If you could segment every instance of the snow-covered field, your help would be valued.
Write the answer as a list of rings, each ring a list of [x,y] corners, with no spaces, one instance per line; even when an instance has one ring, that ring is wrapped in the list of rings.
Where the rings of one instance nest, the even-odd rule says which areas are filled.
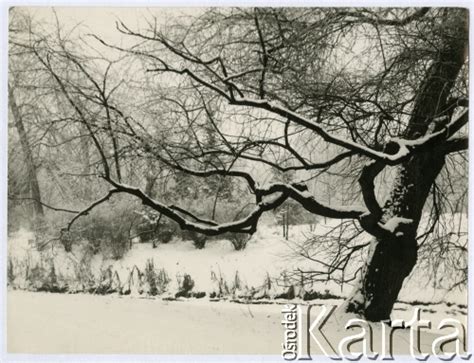
[[[311,271],[315,267],[314,262],[295,254],[293,244],[311,235],[308,225],[290,227],[290,241],[286,241],[281,235],[281,228],[277,226],[261,226],[243,251],[235,251],[230,242],[225,240],[217,240],[209,241],[204,249],[195,249],[191,242],[174,239],[169,244],[159,244],[153,249],[151,243],[135,243],[121,260],[104,259],[101,253],[91,257],[90,267],[97,280],[106,268],[116,273],[122,285],[128,280],[135,265],[143,272],[148,260],[152,260],[157,270],[163,269],[170,279],[167,289],[168,296],[174,295],[184,275],[189,274],[195,282],[194,291],[202,291],[209,295],[218,290],[218,280],[226,282],[228,286],[232,286],[237,276],[243,288],[249,289],[254,288],[258,290],[270,279],[281,278],[282,271],[291,272],[298,268]],[[426,271],[417,266],[406,281],[399,295],[399,301],[416,301],[430,303],[448,302],[458,304],[467,305],[467,291],[462,289],[447,291],[436,287],[427,281]],[[59,243],[53,247],[56,274],[74,280],[78,265],[83,256],[83,246],[73,246],[73,253],[66,253]],[[9,238],[9,255],[17,262],[28,260],[30,270],[39,262],[39,254],[29,248],[28,241],[33,238],[32,234],[22,230]],[[345,297],[351,292],[353,287],[349,284],[342,286],[330,280],[326,282],[316,282],[311,288],[322,293],[327,290],[334,295]],[[272,284],[271,293],[276,294],[286,291],[278,282]],[[18,271],[16,283],[21,289],[25,284],[22,272]],[[327,232],[329,225],[319,224],[314,234]],[[354,261],[348,269],[360,267],[361,261]],[[362,234],[361,238],[371,238]]]
[[[32,353],[36,354],[65,353],[102,354],[100,353],[170,354],[279,354],[281,339],[281,329],[279,325],[279,307],[275,305],[252,305],[223,303],[200,300],[181,302],[168,302],[157,299],[89,295],[81,294],[73,295],[8,291],[7,351],[11,353]]]
[[[160,244],[154,249],[150,243],[137,243],[119,260],[106,259],[100,254],[93,255],[89,262],[91,271],[98,277],[109,268],[124,283],[136,266],[143,272],[148,260],[153,260],[155,268],[164,270],[171,280],[162,296],[149,297],[146,292],[124,296],[117,293],[101,296],[82,293],[74,294],[57,294],[21,291],[28,286],[21,269],[27,261],[30,270],[43,262],[38,252],[31,248],[32,233],[21,231],[9,238],[8,252],[11,259],[16,262],[14,285],[17,289],[9,289],[7,299],[7,348],[9,353],[66,353],[97,354],[101,353],[166,354],[268,354],[278,356],[281,352],[283,333],[281,308],[285,300],[271,300],[272,294],[281,293],[285,289],[274,282],[266,300],[259,300],[260,304],[233,303],[231,297],[224,301],[213,301],[210,297],[218,288],[217,278],[231,286],[238,276],[241,285],[248,289],[261,287],[270,278],[282,277],[280,273],[298,268],[309,270],[313,267],[313,262],[302,257],[295,256],[292,243],[310,235],[309,225],[290,227],[290,242],[284,241],[279,226],[261,226],[243,251],[235,251],[230,242],[225,240],[212,240],[201,250],[195,249],[191,241],[173,240],[167,244]],[[433,328],[423,335],[422,343],[428,351],[432,342],[440,332],[436,330],[440,321],[446,318],[455,318],[465,325],[467,318],[467,290],[445,291],[426,282],[426,271],[418,267],[411,274],[401,292],[392,314],[392,319],[410,320],[417,305],[421,310],[421,318],[430,320]],[[78,263],[83,257],[83,246],[74,246],[72,253],[66,253],[60,244],[50,245],[57,277],[75,279]],[[303,301],[300,297],[290,303],[339,305],[353,287],[347,284],[342,288],[333,281],[316,283],[311,289],[321,292],[327,290],[341,299]],[[194,291],[206,292],[205,298],[170,301],[162,298],[174,297],[185,274],[189,274],[195,282]],[[404,330],[395,332],[394,351],[400,353],[408,353],[409,331]],[[337,341],[347,334],[340,322],[328,322],[326,330]],[[375,330],[375,349],[380,349],[379,331]],[[324,226],[320,225],[315,233],[322,233]]]
[[[51,354],[62,353],[89,354],[227,354],[280,355],[283,335],[281,304],[240,304],[228,302],[213,302],[206,300],[167,301],[114,295],[60,294],[16,291],[8,291],[7,349],[9,353]],[[438,306],[422,310],[421,317],[432,321],[435,328],[439,320],[448,316],[460,318],[465,317],[456,309]],[[397,330],[394,335],[393,350],[395,354],[408,354],[409,330]],[[323,330],[326,336],[334,342],[350,334],[330,320]],[[397,304],[393,316],[408,321],[413,315],[413,306],[404,304]],[[435,329],[422,333],[421,342],[425,352],[429,352],[433,339],[439,336]],[[380,330],[374,329],[374,352],[381,350]],[[337,300],[315,300],[310,304],[338,304]],[[313,354],[319,353],[314,346]]]

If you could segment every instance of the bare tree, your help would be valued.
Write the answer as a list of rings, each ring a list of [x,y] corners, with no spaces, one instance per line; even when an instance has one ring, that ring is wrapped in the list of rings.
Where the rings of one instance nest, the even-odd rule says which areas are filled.
[[[25,125],[25,114],[30,112],[25,110],[31,106],[26,102],[23,104],[19,104],[15,95],[15,90],[19,87],[18,85],[25,76],[19,69],[28,69],[30,64],[23,62],[22,66],[10,64],[9,71],[10,79],[8,85],[8,104],[14,126],[18,134],[22,153],[27,172],[27,183],[30,194],[27,198],[31,198],[33,205],[33,215],[35,220],[40,220],[44,215],[40,188],[38,180],[37,162],[34,157],[34,152]],[[13,40],[10,45],[10,55],[12,61],[18,57],[17,53],[21,53],[23,49],[19,48],[15,46],[15,35],[22,32],[25,33],[25,28],[29,25],[26,18],[20,15],[13,18],[9,26],[10,35]],[[23,56],[23,59],[28,58]]]
[[[30,192],[30,196],[33,201],[34,209],[34,217],[35,219],[43,217],[44,214],[43,209],[40,189],[37,174],[37,168],[34,161],[33,154],[26,131],[20,109],[15,100],[13,86],[9,85],[8,96],[10,108],[13,116],[15,128],[17,129],[27,170],[27,175]]]
[[[181,228],[209,235],[231,232],[253,234],[262,214],[276,208],[290,198],[308,211],[326,218],[355,221],[358,227],[372,236],[371,241],[347,248],[343,254],[345,262],[357,251],[366,251],[368,257],[359,271],[359,282],[344,308],[373,321],[388,319],[404,280],[416,265],[422,215],[435,184],[441,182],[442,171],[451,168],[448,161],[467,149],[465,126],[468,122],[466,74],[468,36],[467,11],[460,9],[350,9],[248,8],[244,9],[212,9],[197,17],[159,29],[157,19],[150,19],[148,28],[135,30],[120,22],[117,29],[137,43],[127,48],[107,43],[98,36],[93,38],[127,61],[140,88],[131,80],[124,83],[134,101],[143,96],[149,103],[146,110],[121,101],[115,92],[121,83],[110,84],[110,72],[115,62],[84,56],[72,50],[60,35],[55,44],[43,39],[28,45],[57,84],[63,98],[74,112],[74,117],[86,128],[100,162],[99,176],[110,188],[103,196],[76,214],[68,226],[117,193],[135,195],[142,203],[178,223]],[[245,216],[223,223],[196,215],[185,208],[155,199],[122,175],[121,166],[141,158],[152,158],[165,167],[200,178],[219,177],[235,178],[245,183],[255,205]],[[332,198],[329,206],[318,199],[324,191],[310,189],[308,181],[331,173],[345,180],[352,178],[359,186],[349,183],[353,205],[336,206],[337,199]],[[250,165],[275,169],[283,173],[293,173],[298,180],[262,184]],[[203,144],[204,134],[211,130],[218,142]],[[159,107],[149,106],[159,98]],[[144,87],[145,82],[161,86]]]

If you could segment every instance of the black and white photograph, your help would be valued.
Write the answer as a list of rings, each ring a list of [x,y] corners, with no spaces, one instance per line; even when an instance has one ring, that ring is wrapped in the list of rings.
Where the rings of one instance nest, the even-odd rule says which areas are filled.
[[[468,305],[468,237],[469,12],[469,6],[368,6],[356,1],[340,6],[309,4],[304,6],[247,4],[240,6],[174,6],[151,2],[147,5],[5,4],[5,40],[2,93],[4,229],[2,267],[4,361],[120,359],[134,357],[134,361],[335,361],[468,361],[471,357]]]

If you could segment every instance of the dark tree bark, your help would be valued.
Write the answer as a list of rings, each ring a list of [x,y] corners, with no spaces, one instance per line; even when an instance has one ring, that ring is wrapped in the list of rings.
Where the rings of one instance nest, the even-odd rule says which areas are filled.
[[[9,100],[9,104],[12,114],[15,126],[18,132],[21,146],[24,157],[27,170],[28,180],[28,184],[34,209],[33,210],[35,219],[43,217],[44,215],[40,189],[37,174],[37,169],[35,164],[31,147],[28,138],[21,113],[14,96],[13,90],[10,86],[8,92]]]
[[[394,217],[405,218],[414,222],[404,224],[400,224],[390,233],[375,239],[372,243],[369,261],[362,271],[362,278],[359,286],[347,303],[347,311],[359,314],[372,321],[388,320],[394,304],[402,287],[403,282],[410,273],[417,262],[417,248],[416,231],[421,218],[421,213],[431,187],[434,181],[444,165],[444,155],[440,153],[423,153],[403,165],[399,168],[397,181],[393,188],[392,195],[385,205],[383,219],[387,221]]]
[[[393,231],[377,238],[373,241],[368,261],[363,269],[360,284],[345,305],[347,311],[359,314],[371,321],[388,320],[405,278],[410,274],[417,261],[417,230],[422,214],[423,208],[433,184],[445,163],[445,154],[443,148],[439,147],[415,155],[399,166],[390,196],[381,210],[381,223],[386,222],[396,216],[413,222],[399,224]],[[439,53],[439,57],[428,70],[420,87],[412,115],[405,133],[407,139],[416,139],[425,134],[433,123],[434,131],[446,125],[441,121],[436,121],[441,116],[452,116],[448,98],[467,55],[467,19],[456,17],[445,21],[445,25],[455,29],[444,38],[444,49]]]

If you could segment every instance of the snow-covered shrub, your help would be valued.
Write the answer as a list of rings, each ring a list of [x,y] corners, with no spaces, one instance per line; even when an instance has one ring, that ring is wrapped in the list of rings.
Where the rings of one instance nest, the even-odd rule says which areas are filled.
[[[273,297],[271,293],[272,287],[273,287],[273,283],[268,273],[267,273],[264,279],[264,281],[262,285],[257,288],[253,288],[252,290],[251,297],[258,300],[261,299],[265,299]]]
[[[341,297],[331,293],[327,288],[323,293],[314,290],[306,291],[305,292],[303,296],[303,300],[308,301],[306,300],[323,299],[338,299]]]
[[[45,276],[44,277],[42,282],[37,289],[38,291],[57,292],[65,292],[69,289],[68,288],[67,284],[61,284],[58,280],[58,276],[55,267],[54,262],[51,262],[49,267],[49,271],[47,271]]]
[[[27,268],[26,273],[26,279],[28,284],[31,289],[35,290],[39,290],[43,285],[46,279],[47,273],[46,269],[42,266],[40,265],[36,265],[30,268]]]
[[[102,294],[109,294],[119,292],[121,292],[121,284],[120,279],[116,271],[112,271],[112,266],[110,266],[106,269],[101,271],[101,275],[99,284],[93,293]]]
[[[210,297],[213,298],[221,298],[230,296],[231,292],[231,290],[228,285],[227,282],[221,272],[219,270],[219,275],[218,275],[213,271],[211,269],[211,281],[213,281],[216,286],[216,288],[211,292]]]
[[[92,269],[92,261],[101,261],[101,256],[96,254],[94,247],[90,244],[86,242],[83,242],[83,248],[80,252],[78,251],[73,255],[69,254],[63,257],[68,257],[69,262],[72,266],[73,275],[68,283],[69,287],[69,292],[75,293],[78,292],[94,292],[100,282],[94,275]]]
[[[181,238],[184,240],[191,240],[196,249],[202,249],[205,247],[207,240],[207,236],[194,231],[190,231],[186,230],[181,232]]]
[[[138,236],[140,238],[140,242],[144,243],[150,241],[155,238],[155,228],[156,226],[151,222],[147,220],[143,222],[138,224],[134,227],[134,235]]]
[[[144,278],[142,273],[136,265],[134,265],[125,283],[122,288],[122,294],[125,295],[138,295],[142,293],[143,291],[143,282]]]
[[[160,294],[166,291],[168,286],[171,281],[171,280],[166,271],[163,267],[162,269],[159,270],[157,274],[157,285]]]
[[[108,208],[97,208],[89,217],[81,218],[75,228],[75,238],[89,241],[96,251],[101,251],[105,257],[109,257],[116,260],[122,258],[130,246],[130,233],[134,222],[136,218],[134,211],[134,205],[121,201],[113,203],[109,202]]]
[[[161,214],[155,211],[146,210],[146,211],[136,213],[141,216],[140,222],[134,226],[134,235],[140,237],[140,242],[147,242],[152,241],[155,248],[156,242],[167,243],[171,240],[176,233],[178,227],[177,223],[167,218]]]
[[[194,281],[190,275],[185,273],[182,280],[178,282],[179,290],[175,295],[176,299],[178,297],[192,297],[193,295],[191,291],[194,287],[195,286],[195,282]]]
[[[59,292],[63,292],[67,291],[67,285],[63,284],[59,284],[54,262],[50,261],[44,265],[41,260],[41,263],[35,265],[27,270],[27,277],[28,287],[33,290],[38,291]]]
[[[232,297],[235,299],[238,298],[242,298],[247,299],[250,297],[250,293],[248,288],[246,284],[241,280],[239,273],[239,271],[236,271],[234,277],[232,286],[230,290],[231,290]]]
[[[167,227],[160,227],[157,238],[158,238],[158,241],[165,244],[171,241],[176,232],[175,229],[171,229],[170,226],[165,226]]]
[[[46,284],[46,285],[43,286],[49,291],[53,291],[57,289],[58,287],[58,278],[57,276],[55,266],[53,261],[50,266],[48,277]]]
[[[189,274],[184,274],[183,280],[181,286],[181,290],[185,291],[189,291],[193,289],[195,284],[194,280],[193,280]]]
[[[289,286],[287,290],[284,292],[275,296],[275,299],[281,299],[290,300],[294,299],[296,295],[295,292],[295,288],[292,284],[291,286]]]
[[[125,254],[129,248],[129,241],[128,237],[124,234],[123,234],[117,233],[119,234],[115,234],[113,239],[107,240],[106,239],[107,243],[105,245],[105,249],[106,251],[110,251],[110,255],[112,259],[117,260],[121,259]]]
[[[228,239],[232,244],[235,250],[238,251],[245,249],[249,240],[251,239],[251,235],[243,233],[237,233],[229,232],[224,235],[224,238]]]
[[[147,291],[149,295],[154,296],[158,295],[159,291],[157,282],[158,278],[154,265],[153,259],[148,259],[146,263],[144,275],[146,286],[147,284]]]
[[[236,290],[240,290],[242,288],[242,284],[243,285],[238,272],[237,270],[235,273],[233,284],[232,291],[235,292]]]

